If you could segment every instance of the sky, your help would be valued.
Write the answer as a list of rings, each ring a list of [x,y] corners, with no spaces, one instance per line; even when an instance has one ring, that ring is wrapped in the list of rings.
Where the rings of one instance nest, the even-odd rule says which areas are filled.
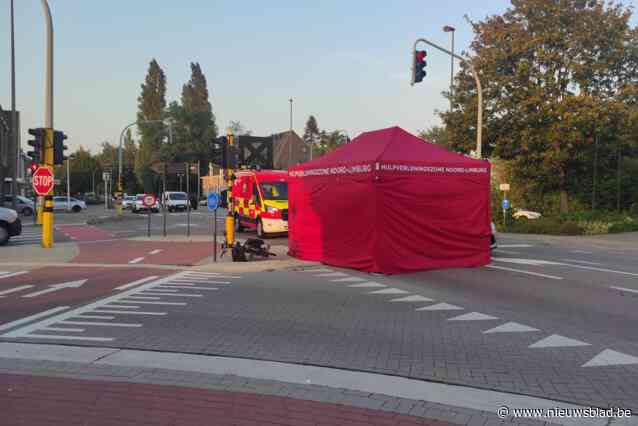
[[[463,14],[475,20],[504,12],[510,3],[504,0],[393,1],[381,0],[274,0],[270,1],[196,0],[169,1],[165,0],[49,0],[54,22],[54,127],[68,134],[67,145],[73,150],[81,145],[96,153],[101,142],[117,143],[122,127],[136,120],[137,98],[150,61],[155,58],[167,75],[167,102],[179,100],[182,86],[190,77],[190,62],[199,62],[207,78],[210,98],[218,127],[223,131],[232,120],[239,121],[255,135],[264,136],[289,129],[289,99],[293,98],[293,129],[301,135],[309,115],[315,115],[321,130],[344,130],[351,138],[364,131],[398,125],[413,133],[438,123],[437,110],[445,110],[449,105],[440,92],[449,89],[450,57],[429,48],[427,74],[422,84],[410,86],[411,49],[416,38],[423,37],[445,46],[450,46],[450,34],[442,31],[444,25],[454,26],[456,51],[468,49],[473,33]],[[42,7],[40,0],[15,0],[16,74],[16,104],[22,115],[21,138],[24,146],[28,137],[27,128],[44,126],[44,65],[45,37]],[[10,0],[0,0],[0,106],[10,109]]]

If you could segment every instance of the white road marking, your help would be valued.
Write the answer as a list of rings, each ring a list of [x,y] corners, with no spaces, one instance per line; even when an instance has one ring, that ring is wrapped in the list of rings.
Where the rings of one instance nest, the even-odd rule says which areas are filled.
[[[595,265],[599,266],[603,265],[602,263],[586,261],[571,259],[560,259],[563,261],[581,263],[591,265]]]
[[[527,259],[505,258],[493,258],[491,259],[497,261],[521,264],[535,265],[536,266],[549,265],[568,266],[573,268],[582,269],[605,272],[615,273],[625,275],[638,277],[638,273],[634,273],[630,272],[615,270],[604,268],[596,268],[598,267],[580,265],[568,263],[557,262],[535,259]]]
[[[482,332],[484,334],[499,333],[507,333],[528,332],[539,331],[541,330],[526,325],[514,322],[508,322],[504,324]]]
[[[86,329],[78,328],[68,328],[50,327],[46,327],[39,330],[42,331],[62,332],[84,332],[85,330]]]
[[[109,303],[124,299],[129,296],[135,295],[141,291],[155,287],[171,280],[184,274],[184,271],[171,276],[165,277],[156,281],[150,282],[137,287],[105,298],[89,304],[48,318],[22,327],[1,335],[6,338],[37,337],[42,336],[47,339],[54,338],[61,338],[61,336],[53,336],[30,334],[42,328],[50,326],[61,321],[81,315],[86,314],[126,314],[124,313],[133,314],[132,312],[112,311],[108,310],[98,311],[97,309],[103,307]],[[107,341],[115,340],[112,338],[84,338],[84,340]],[[150,315],[165,315],[165,313],[159,313],[150,313]],[[26,318],[19,321],[24,322],[30,321],[30,318]],[[77,340],[77,337],[68,336],[67,337]],[[68,309],[68,306],[63,308],[55,308],[58,309]]]
[[[54,314],[61,311],[69,309],[69,306],[62,306],[54,308],[36,314],[7,323],[0,325],[0,330],[4,330],[12,328],[19,325],[27,323],[40,318]]]
[[[609,349],[605,349],[589,361],[581,366],[584,367],[606,366],[617,365],[625,365],[638,364],[638,357],[633,356],[622,353]]]
[[[618,290],[623,292],[627,292],[634,293],[638,294],[638,290],[625,288],[621,287],[614,286],[610,286],[610,288]]]
[[[178,291],[176,290],[165,289],[161,289],[161,286],[157,286],[157,288],[154,288],[150,290],[141,292],[138,294],[144,295],[148,294],[150,292],[156,293],[160,292],[169,293],[178,293]]]
[[[100,322],[94,322],[86,321],[88,322],[80,321],[61,321],[57,324],[83,325],[96,326],[103,326],[126,327],[141,327],[143,324],[129,323],[122,323]]]
[[[329,280],[332,282],[360,282],[367,281],[367,280],[362,278],[356,277],[349,277],[345,278],[339,278],[341,279]]]
[[[68,340],[79,340],[94,341],[98,341],[105,342],[114,340],[114,338],[92,337],[75,336],[55,335],[31,334],[24,337],[32,338],[45,339]]]
[[[144,260],[144,257],[140,257],[136,258],[128,262],[130,264],[135,264],[140,262]]]
[[[432,302],[433,300],[423,296],[419,295],[412,295],[404,297],[390,300],[390,302]]]
[[[76,317],[72,317],[72,318],[85,319],[91,319],[108,320],[112,320],[116,317],[112,316],[108,316],[88,315],[77,315]]]
[[[573,253],[586,254],[593,254],[593,252],[589,251],[575,250],[570,251]]]
[[[158,254],[164,250],[161,249],[156,249],[152,251],[147,254],[152,255]]]
[[[484,267],[489,268],[502,270],[530,275],[546,278],[558,280],[562,280],[564,278],[560,277],[551,275],[544,274],[528,271],[511,268],[503,267],[492,265],[491,264]]]
[[[499,244],[499,248],[529,248],[534,247],[533,245],[529,244]]]
[[[163,316],[167,314],[166,312],[157,312],[135,311],[121,311],[109,310],[105,310],[99,309],[101,310],[96,310],[93,312],[100,313],[104,313],[123,314],[142,315],[146,315]]]
[[[330,273],[324,273],[316,275],[314,276],[319,277],[327,277],[325,278],[332,277],[344,277],[348,276],[347,274],[339,272],[334,272]]]
[[[17,276],[21,275],[26,274],[29,272],[27,271],[18,271],[20,272],[7,273],[9,274],[2,275],[1,274],[0,279],[8,278]]]
[[[0,292],[0,297],[3,297],[4,295],[20,291],[26,289],[34,287],[33,285],[22,285],[24,286],[20,286],[5,290]]]
[[[153,280],[159,278],[156,276],[148,276],[150,277],[143,278],[121,286],[115,288],[114,290],[124,290]]]
[[[36,292],[27,294],[22,296],[22,298],[30,298],[35,297],[57,291],[62,290],[69,288],[77,288],[81,287],[85,282],[86,284],[87,279],[79,280],[63,283],[51,285],[48,286],[49,288]]]
[[[446,303],[440,303],[436,304],[420,308],[417,308],[416,311],[433,311],[454,310],[463,310],[464,308]]]
[[[499,318],[489,315],[477,312],[472,312],[460,315],[452,318],[448,318],[448,321],[474,321],[495,320]]]
[[[187,289],[206,290],[219,290],[219,288],[215,287],[202,287],[190,286],[170,285],[163,285],[158,287],[162,290],[163,290],[167,288],[170,289]]]
[[[163,296],[182,297],[204,297],[200,294],[181,294],[164,293],[156,292],[152,293],[148,292],[144,294],[156,296]]]
[[[333,272],[333,270],[324,268],[320,269],[308,269],[299,271],[299,272],[308,273],[328,273]]]
[[[387,287],[387,285],[382,284],[370,281],[362,283],[349,285],[348,286],[348,287],[355,288],[376,288]]]
[[[176,281],[172,281],[169,283],[176,284],[192,285],[199,284],[221,284],[228,285],[232,283],[228,281],[188,281],[174,280]]]
[[[537,348],[560,347],[569,347],[590,346],[590,344],[588,343],[555,334],[540,340],[530,345],[529,344],[529,348]]]
[[[513,254],[518,255],[521,253],[519,252],[509,250],[493,249],[492,251],[494,252],[508,254]]]
[[[408,294],[409,292],[407,291],[395,288],[386,288],[388,289],[383,289],[370,292],[367,294],[383,294],[381,295],[388,294]]]
[[[128,306],[124,305],[108,304],[109,305],[104,305],[104,308],[111,309],[139,309],[139,306]],[[119,303],[123,303],[120,301],[116,302]]]
[[[129,296],[125,299],[122,300],[159,300],[162,298],[160,297],[153,297],[135,296]]]
[[[181,306],[185,306],[188,304],[185,302],[170,302],[150,301],[122,301],[119,303],[133,303],[140,304],[145,305],[143,304],[150,305],[172,305]]]

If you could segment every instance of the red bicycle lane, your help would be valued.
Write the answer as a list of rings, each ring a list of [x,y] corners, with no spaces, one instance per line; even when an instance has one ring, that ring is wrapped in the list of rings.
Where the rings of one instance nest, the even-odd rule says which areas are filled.
[[[72,307],[87,303],[103,296],[111,294],[118,287],[139,281],[147,282],[174,272],[168,269],[146,268],[105,268],[65,266],[61,267],[47,267],[31,270],[21,274],[4,278],[0,277],[0,331],[4,324],[62,306]]]

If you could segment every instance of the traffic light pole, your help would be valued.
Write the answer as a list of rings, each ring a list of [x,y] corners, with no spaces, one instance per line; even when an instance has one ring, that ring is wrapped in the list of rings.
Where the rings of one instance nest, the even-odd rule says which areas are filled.
[[[53,94],[54,90],[53,83],[53,24],[49,6],[47,0],[41,0],[45,16],[46,29],[47,33],[46,54],[45,100],[45,126],[46,130],[43,151],[43,160],[44,165],[53,169],[54,162],[53,143],[53,129],[54,124],[53,119],[54,115]],[[53,248],[53,225],[54,221],[53,208],[53,200],[51,192],[44,197],[44,206],[42,216],[42,248]]]
[[[478,97],[477,120],[476,153],[477,158],[482,158],[482,116],[483,110],[482,87],[478,74],[474,66],[468,59],[454,53],[424,38],[419,38],[414,43],[412,51],[413,55],[416,51],[416,48],[419,42],[425,43],[444,53],[448,54],[453,58],[455,58],[466,64],[470,68],[476,84]],[[412,73],[414,74],[415,70],[413,65]],[[413,86],[414,82],[411,83]]]

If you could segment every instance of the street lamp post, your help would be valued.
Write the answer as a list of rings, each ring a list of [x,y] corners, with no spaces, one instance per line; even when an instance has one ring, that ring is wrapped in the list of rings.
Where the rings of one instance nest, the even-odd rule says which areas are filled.
[[[412,51],[412,55],[414,56],[417,44],[421,42],[425,43],[433,47],[442,52],[452,56],[454,58],[459,60],[467,65],[470,69],[474,78],[477,89],[477,122],[476,151],[475,155],[478,159],[482,158],[482,117],[483,109],[482,88],[478,73],[470,60],[454,53],[424,38],[419,38],[414,43]],[[415,71],[413,67],[413,73]]]
[[[450,83],[450,112],[452,112],[452,108],[453,100],[452,102],[453,90],[454,62],[454,56],[455,50],[454,46],[455,28],[447,25],[443,27],[443,31],[451,33],[451,50],[452,54],[450,58],[451,60]]]

